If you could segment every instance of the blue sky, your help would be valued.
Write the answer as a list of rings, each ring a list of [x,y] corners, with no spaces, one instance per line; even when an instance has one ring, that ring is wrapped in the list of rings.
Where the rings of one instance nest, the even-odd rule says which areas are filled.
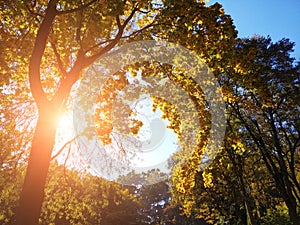
[[[230,14],[239,33],[238,37],[250,37],[254,34],[265,36],[269,35],[272,39],[273,43],[283,38],[287,38],[296,43],[292,56],[300,61],[300,0],[226,0],[212,0],[207,4],[218,2],[224,7],[225,13]]]

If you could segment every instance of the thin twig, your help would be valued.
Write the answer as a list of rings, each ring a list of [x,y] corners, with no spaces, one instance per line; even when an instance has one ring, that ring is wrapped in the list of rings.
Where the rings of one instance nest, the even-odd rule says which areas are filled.
[[[74,137],[65,143],[58,151],[55,155],[51,157],[51,160],[55,159],[63,150],[66,146],[70,144],[81,135],[78,135]]]

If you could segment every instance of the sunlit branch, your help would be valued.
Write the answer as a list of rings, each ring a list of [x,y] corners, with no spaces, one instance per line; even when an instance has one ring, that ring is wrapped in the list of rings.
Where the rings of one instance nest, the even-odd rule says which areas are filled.
[[[51,43],[51,46],[53,50],[54,54],[56,58],[57,64],[59,69],[63,75],[63,77],[66,77],[67,73],[65,69],[59,53],[58,52],[56,46],[53,42],[49,42]]]
[[[134,7],[131,13],[128,17],[124,22],[122,26],[123,28],[124,29],[133,17],[134,15],[138,10],[138,8]]]
[[[118,32],[115,38],[108,44],[104,47],[97,53],[87,58],[86,57],[86,61],[89,65],[90,64],[96,60],[99,57],[113,48],[120,40],[121,39],[124,32],[125,28],[133,17],[135,13],[136,13],[138,9],[136,8],[134,8],[131,13],[128,17],[124,22],[122,25],[119,20],[119,22],[118,23],[119,18],[117,17]]]
[[[115,141],[120,150],[126,155],[126,151],[123,146],[121,142],[120,144],[119,142],[113,134],[112,132],[111,135]]]
[[[298,192],[300,191],[299,186],[299,182],[298,184],[297,178],[295,181],[292,177],[292,181],[294,181],[291,183],[295,185],[291,185],[292,191],[294,194],[297,200],[300,201],[300,198]]]
[[[145,30],[155,26],[161,25],[158,23],[155,24],[154,20],[153,22],[147,25],[140,29],[135,31],[128,35],[124,36],[121,37],[124,38],[129,38],[135,36],[136,36],[141,33]]]
[[[95,49],[100,46],[104,44],[106,44],[114,40],[112,39],[107,39],[104,41],[100,42],[97,44],[93,46],[92,46],[83,52],[85,52],[85,54],[93,50],[94,49]]]
[[[58,11],[58,15],[73,13],[79,11],[80,11],[88,7],[97,1],[98,0],[93,0],[88,3],[83,5],[82,5],[79,7],[72,9],[62,11]]]
[[[71,148],[71,146],[69,146],[67,156],[65,159],[64,166],[64,168],[66,168],[66,164],[68,159],[69,159]]]
[[[118,28],[119,28],[123,25],[121,25],[119,14],[117,17],[116,15],[116,20]]]
[[[70,154],[71,148],[71,146],[69,146],[67,156],[65,160],[63,165],[64,165],[63,169],[64,173],[64,177],[69,186],[71,186],[71,182],[70,184],[66,171],[66,164]]]
[[[61,155],[61,153],[67,145],[69,145],[79,137],[81,135],[76,135],[78,136],[74,137],[65,143],[58,151],[55,155],[51,157],[51,161],[56,158],[60,153]]]

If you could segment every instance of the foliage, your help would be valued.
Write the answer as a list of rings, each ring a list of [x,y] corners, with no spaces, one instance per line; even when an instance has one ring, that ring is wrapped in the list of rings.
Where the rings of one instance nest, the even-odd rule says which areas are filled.
[[[187,215],[194,213],[214,224],[221,220],[236,224],[245,224],[250,221],[250,224],[256,224],[265,213],[270,213],[271,208],[276,207],[283,199],[289,210],[290,219],[296,224],[299,204],[299,180],[298,176],[299,166],[299,131],[298,127],[299,105],[299,65],[289,55],[293,45],[285,39],[273,44],[269,38],[256,37],[249,40],[238,40],[236,47],[236,56],[231,58],[232,68],[223,73],[220,81],[223,85],[223,91],[227,104],[228,124],[223,149],[220,154],[207,171],[190,174],[192,170],[198,170],[197,165],[191,164],[181,172],[183,186],[177,176],[173,181],[173,191],[176,201],[181,202]]]
[[[282,204],[278,204],[275,209],[269,209],[268,208],[267,213],[262,219],[262,225],[271,225],[275,224],[282,225],[287,225],[291,224],[288,214],[288,209],[284,206]]]
[[[285,38],[274,44],[270,38],[257,37],[242,40],[236,39],[237,32],[230,17],[218,3],[207,7],[203,1],[184,0],[148,1],[126,1],[106,0],[94,1],[41,0],[37,1],[0,1],[0,8],[0,70],[0,142],[1,146],[0,159],[0,223],[9,225],[15,221],[19,195],[25,173],[25,163],[29,160],[20,203],[26,218],[34,222],[26,223],[33,225],[40,214],[40,224],[125,224],[124,219],[129,224],[199,224],[205,221],[211,224],[282,224],[290,222],[295,225],[299,223],[300,181],[299,126],[299,82],[300,64],[289,56],[294,44]],[[64,166],[53,163],[48,171],[59,115],[69,107],[72,87],[81,77],[82,72],[99,57],[127,42],[147,39],[164,40],[182,45],[195,52],[207,63],[220,82],[227,106],[228,121],[226,137],[219,155],[207,170],[201,172],[200,167],[210,127],[209,123],[211,116],[201,89],[185,71],[152,62],[141,62],[119,71],[114,78],[107,80],[106,87],[99,95],[98,103],[102,106],[96,110],[95,117],[99,137],[106,145],[111,142],[111,123],[112,105],[117,93],[128,83],[126,73],[139,74],[144,78],[151,76],[170,79],[187,93],[198,110],[197,114],[201,123],[199,129],[201,138],[194,153],[183,167],[180,163],[187,161],[186,151],[190,143],[182,143],[183,150],[174,156],[174,175],[170,183],[164,182],[151,186],[124,189],[117,185],[75,170],[66,170]],[[185,135],[182,130],[187,124],[180,120],[176,107],[163,99],[151,95],[154,102],[154,110],[163,110],[163,117],[169,120],[170,126],[179,137]],[[139,120],[129,120],[130,126],[124,126],[124,120],[119,126],[129,133],[137,134],[142,124]],[[134,113],[124,109],[121,113]],[[29,147],[32,153],[28,158]]]

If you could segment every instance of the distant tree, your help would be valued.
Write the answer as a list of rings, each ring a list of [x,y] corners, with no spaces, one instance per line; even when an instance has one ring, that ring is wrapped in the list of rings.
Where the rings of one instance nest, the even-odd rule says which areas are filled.
[[[207,225],[204,219],[197,218],[193,216],[188,217],[184,215],[181,209],[181,205],[172,203],[172,197],[171,193],[169,180],[167,179],[163,181],[149,185],[149,180],[151,184],[151,177],[155,171],[148,171],[148,173],[137,174],[133,172],[121,178],[122,182],[130,180],[132,183],[136,183],[136,185],[128,186],[128,189],[131,194],[135,195],[139,206],[136,212],[136,218],[139,225],[147,224],[156,225],[160,224],[171,225],[191,225],[195,224],[200,225]],[[163,176],[163,173],[156,171],[156,178],[159,176]]]
[[[236,118],[240,133],[246,146],[254,151],[259,151],[261,158],[273,180],[277,190],[289,209],[289,216],[293,224],[300,224],[300,219],[299,215],[300,191],[299,178],[297,174],[299,170],[299,148],[300,144],[299,105],[300,96],[299,81],[300,65],[294,62],[294,59],[289,56],[294,44],[285,38],[276,43],[272,43],[270,38],[257,37],[249,40],[241,40],[237,47],[237,53],[242,60],[242,54],[245,58],[251,59],[251,65],[245,65],[237,78],[237,84],[234,90],[236,101],[229,102],[229,106]]]
[[[208,169],[203,172],[199,172],[199,165],[194,160],[190,160],[189,165],[180,170],[173,179],[173,188],[174,200],[181,203],[187,215],[195,212],[213,223],[221,218],[237,220],[234,222],[256,224],[268,212],[273,208],[280,206],[282,199],[287,206],[291,224],[299,224],[299,148],[300,144],[299,129],[299,65],[290,55],[294,44],[285,39],[273,44],[270,38],[254,37],[255,38],[238,40],[224,70],[216,73],[219,77],[227,107],[228,121],[224,145],[220,154]],[[232,216],[227,214],[232,211]],[[226,202],[223,206],[222,202]]]
[[[134,195],[129,193],[129,190],[116,183],[107,181],[101,178],[75,170],[66,169],[63,165],[59,165],[55,162],[50,165],[50,174],[48,177],[45,191],[46,195],[43,205],[40,219],[42,224],[49,224],[53,223],[57,225],[62,224],[117,224],[137,224],[137,212],[139,205]]]

